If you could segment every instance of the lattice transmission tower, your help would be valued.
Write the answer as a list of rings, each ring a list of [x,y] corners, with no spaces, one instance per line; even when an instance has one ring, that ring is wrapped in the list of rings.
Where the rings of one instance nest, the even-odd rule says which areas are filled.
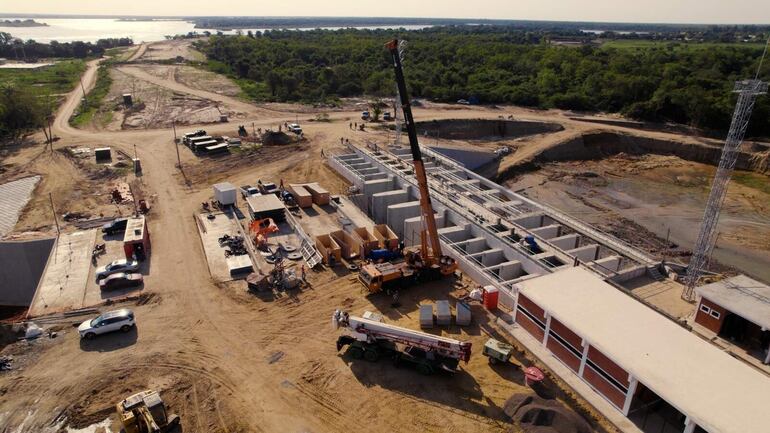
[[[395,134],[394,147],[401,147],[402,137],[402,125],[403,119],[402,108],[399,91],[398,90],[398,86],[396,83],[396,90],[395,105],[394,110],[395,130]],[[399,56],[403,65],[405,51],[407,44],[406,40],[399,40],[398,45]]]
[[[706,266],[716,241],[716,230],[720,213],[726,194],[729,181],[737,159],[739,148],[743,140],[754,105],[757,96],[766,93],[768,89],[768,84],[756,79],[736,82],[733,92],[738,94],[738,98],[719,164],[707,202],[700,230],[687,271],[685,287],[682,294],[682,298],[688,301],[694,301],[694,288],[702,272]]]

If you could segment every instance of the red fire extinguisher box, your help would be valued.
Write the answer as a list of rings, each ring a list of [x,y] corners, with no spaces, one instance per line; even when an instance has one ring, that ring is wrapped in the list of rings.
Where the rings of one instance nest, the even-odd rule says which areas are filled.
[[[483,295],[482,302],[484,307],[489,311],[493,311],[497,309],[499,300],[499,291],[496,287],[492,286],[485,286],[483,289]]]

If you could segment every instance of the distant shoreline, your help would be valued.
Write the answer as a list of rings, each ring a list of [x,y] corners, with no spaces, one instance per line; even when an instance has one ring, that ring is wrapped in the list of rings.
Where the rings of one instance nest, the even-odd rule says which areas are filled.
[[[32,19],[20,20],[0,20],[0,27],[12,27],[16,28],[25,27],[46,27],[49,25],[45,23],[39,23]]]

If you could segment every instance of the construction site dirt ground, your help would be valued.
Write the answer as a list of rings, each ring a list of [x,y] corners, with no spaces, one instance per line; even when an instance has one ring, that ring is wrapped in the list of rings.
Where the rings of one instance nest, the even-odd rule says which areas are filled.
[[[538,170],[524,174],[506,184],[513,190],[520,190],[528,196],[562,210],[617,236],[661,258],[668,254],[669,259],[688,261],[687,253],[695,241],[716,167],[684,160],[674,156],[647,155],[635,156],[621,154],[601,160],[547,163]],[[764,280],[770,280],[770,177],[759,173],[738,171],[734,174],[721,214],[718,240],[712,258],[736,271],[746,272]],[[667,250],[664,240],[668,234],[671,244]],[[640,225],[645,230],[638,230],[627,221]]]
[[[334,350],[338,332],[331,331],[331,313],[338,307],[357,315],[368,309],[382,312],[390,322],[416,329],[418,303],[459,297],[467,289],[440,283],[415,288],[401,296],[402,307],[391,309],[389,297],[366,297],[355,277],[342,268],[309,273],[310,287],[267,299],[247,293],[243,282],[213,283],[192,215],[199,212],[201,202],[211,200],[211,184],[224,179],[236,185],[254,184],[257,179],[295,183],[317,181],[333,194],[346,193],[348,184],[324,163],[323,154],[344,151],[340,138],[362,145],[372,141],[384,145],[394,134],[370,126],[365,132],[351,130],[348,123],[360,120],[360,107],[353,105],[343,109],[277,104],[251,105],[230,96],[202,91],[130,66],[139,78],[171,92],[180,92],[226,104],[245,114],[243,124],[269,129],[298,118],[307,140],[297,145],[267,146],[252,155],[235,153],[222,158],[199,158],[182,146],[174,146],[172,128],[122,130],[74,129],[66,122],[80,101],[80,89],[72,92],[59,110],[52,129],[58,138],[53,153],[46,151],[41,136],[32,137],[38,143],[10,152],[1,160],[0,182],[25,174],[39,174],[43,177],[15,230],[55,231],[48,197],[51,192],[58,209],[90,209],[108,202],[100,194],[105,182],[58,150],[70,147],[110,145],[131,155],[135,148],[144,168],[141,179],[126,171],[118,178],[127,182],[138,182],[153,205],[148,220],[153,246],[143,292],[139,299],[102,308],[132,307],[137,314],[137,331],[81,342],[72,324],[89,316],[68,319],[52,318],[40,322],[59,336],[7,346],[20,361],[14,370],[0,374],[0,424],[15,432],[59,432],[63,427],[82,428],[105,422],[115,430],[114,403],[143,388],[157,388],[172,410],[181,416],[184,432],[330,432],[368,430],[373,432],[406,431],[437,432],[504,431],[512,428],[501,414],[502,403],[514,393],[528,391],[515,367],[490,367],[479,351],[488,334],[500,335],[478,308],[473,309],[475,324],[465,330],[450,328],[446,334],[474,342],[474,356],[456,377],[425,377],[383,362],[376,364],[354,362]],[[416,119],[513,117],[560,122],[566,130],[527,141],[514,155],[503,160],[500,166],[513,166],[571,135],[597,129],[558,111],[538,111],[512,107],[475,107],[429,104],[415,110]],[[237,122],[190,126],[182,131],[203,128],[211,135],[237,135]],[[545,390],[570,406],[583,407],[580,401],[550,382]],[[685,136],[608,126],[608,130],[686,140]],[[91,61],[83,80],[87,90],[93,86],[96,63]],[[132,57],[141,61],[155,43],[138,46]],[[597,429],[613,430],[604,419],[597,415]],[[308,122],[323,113],[329,114],[329,122]],[[63,230],[75,230],[71,222],[62,222]],[[548,188],[536,186],[527,191],[547,192]],[[177,149],[183,170],[177,168]],[[549,181],[556,191],[559,182]]]

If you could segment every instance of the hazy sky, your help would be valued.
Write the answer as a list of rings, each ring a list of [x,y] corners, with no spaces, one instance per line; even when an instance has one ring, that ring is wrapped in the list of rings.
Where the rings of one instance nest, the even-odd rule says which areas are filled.
[[[182,16],[205,15],[240,16],[374,16],[484,18],[583,21],[698,23],[737,23],[770,24],[770,0],[541,0],[531,1],[509,0],[295,0],[133,0],[127,1],[103,0],[1,0],[0,13],[98,14],[119,15],[161,15]]]

